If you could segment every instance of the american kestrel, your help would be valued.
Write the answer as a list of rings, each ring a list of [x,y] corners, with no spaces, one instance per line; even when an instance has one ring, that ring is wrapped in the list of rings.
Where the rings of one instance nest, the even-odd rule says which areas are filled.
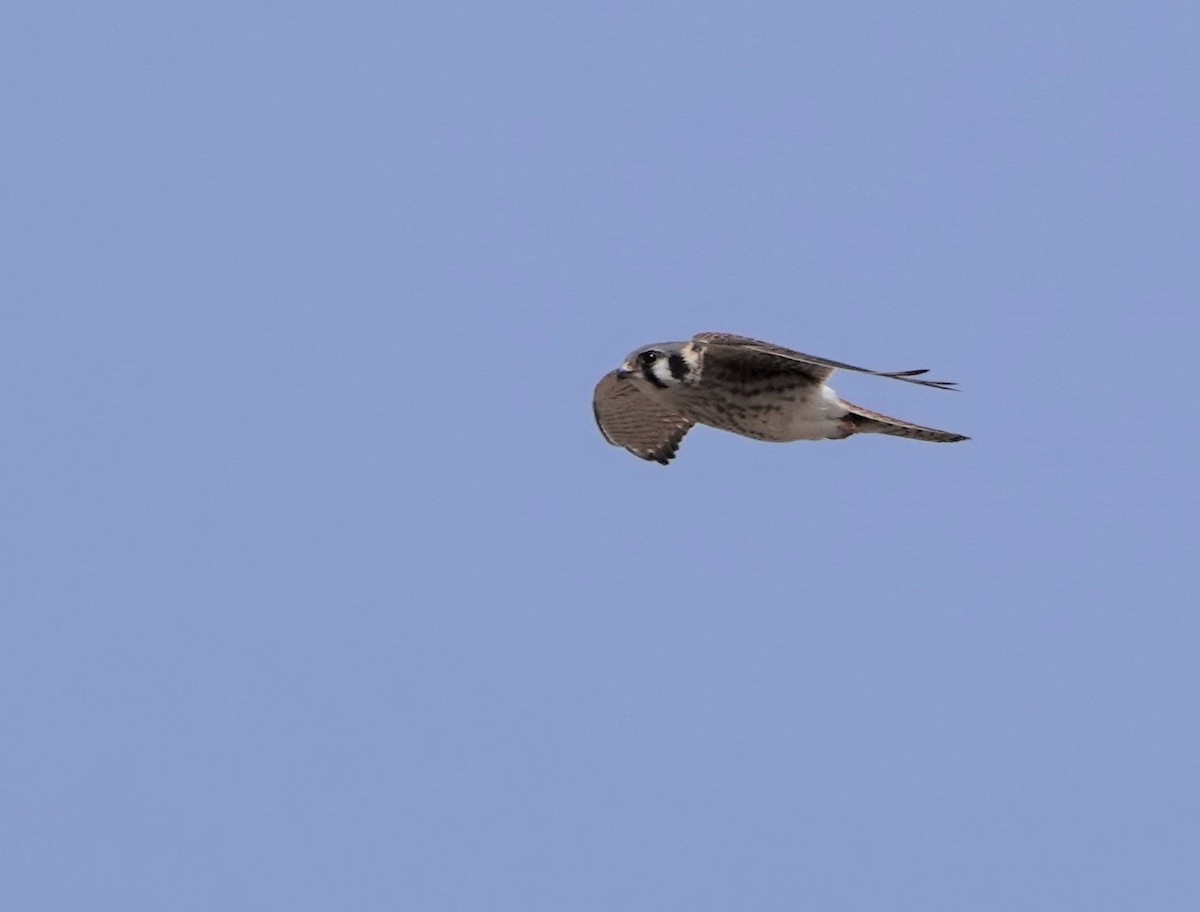
[[[857,433],[879,433],[933,442],[956,442],[970,439],[962,435],[905,422],[869,410],[843,400],[825,383],[835,369],[851,370],[941,389],[953,389],[953,382],[917,379],[925,370],[879,372],[802,353],[746,337],[722,333],[700,333],[690,341],[653,344],[634,351],[619,368],[605,375],[594,390],[594,418],[606,439],[641,458],[667,465],[688,430],[697,423],[760,440],[780,442],[844,438]]]

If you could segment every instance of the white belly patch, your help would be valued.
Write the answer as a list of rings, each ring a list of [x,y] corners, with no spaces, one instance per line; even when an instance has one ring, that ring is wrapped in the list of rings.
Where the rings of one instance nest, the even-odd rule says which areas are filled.
[[[840,421],[847,413],[835,392],[829,386],[822,384],[812,395],[796,403],[784,430],[787,440],[817,440],[845,436]]]

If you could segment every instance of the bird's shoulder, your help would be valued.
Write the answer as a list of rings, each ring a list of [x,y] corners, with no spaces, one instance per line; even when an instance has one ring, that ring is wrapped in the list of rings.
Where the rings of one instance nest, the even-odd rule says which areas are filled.
[[[698,334],[692,338],[701,348],[705,379],[733,382],[754,382],[777,377],[819,383],[825,380],[833,371],[824,366],[808,360],[806,356],[787,348],[749,337],[729,333],[707,332]]]

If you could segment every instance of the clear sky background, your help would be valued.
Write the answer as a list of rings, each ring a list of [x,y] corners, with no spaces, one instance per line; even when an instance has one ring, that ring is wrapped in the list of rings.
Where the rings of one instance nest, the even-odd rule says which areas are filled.
[[[0,733],[0,907],[15,910],[1104,910],[1200,908],[1200,733],[1197,358],[1200,347],[1200,13],[1194,3],[435,2],[387,3],[8,3],[3,11],[0,281]],[[874,368],[926,368],[963,386],[957,395],[843,373],[838,391],[872,408],[974,437],[951,447],[880,437],[774,446],[698,428],[666,469],[606,445],[591,421],[592,386],[634,347],[708,330],[734,331]]]

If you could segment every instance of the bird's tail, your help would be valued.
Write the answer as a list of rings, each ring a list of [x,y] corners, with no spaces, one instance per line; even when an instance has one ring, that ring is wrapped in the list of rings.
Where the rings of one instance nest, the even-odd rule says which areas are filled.
[[[842,405],[849,411],[845,419],[856,433],[878,433],[931,442],[956,442],[968,440],[966,436],[950,432],[909,423],[864,408],[842,400]]]

